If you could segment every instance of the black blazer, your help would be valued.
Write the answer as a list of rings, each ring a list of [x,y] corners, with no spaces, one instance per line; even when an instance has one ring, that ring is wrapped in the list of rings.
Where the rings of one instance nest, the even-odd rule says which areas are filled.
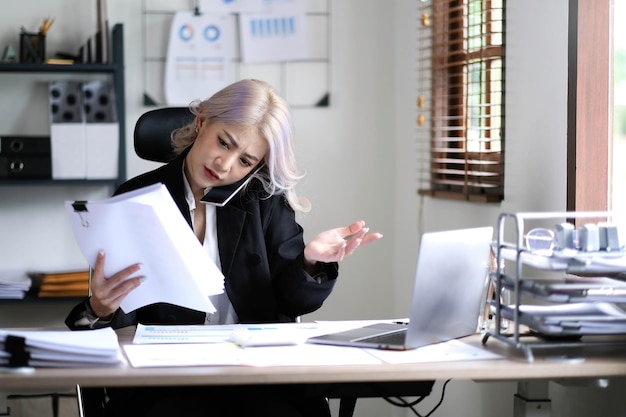
[[[260,181],[252,181],[246,190],[241,192],[224,207],[217,209],[217,236],[220,259],[225,280],[225,289],[240,321],[244,323],[285,322],[292,321],[298,316],[317,310],[331,293],[338,273],[338,263],[320,263],[320,282],[312,281],[303,269],[303,230],[295,219],[295,214],[282,195],[264,197]],[[115,194],[119,194],[160,182],[165,185],[191,228],[189,208],[185,198],[183,175],[184,152],[172,162],[127,181],[119,187]],[[111,327],[118,328],[139,323],[148,324],[204,324],[205,313],[163,303],[143,307],[127,315],[119,309],[110,323]],[[66,318],[66,323],[70,328],[78,329],[75,323],[85,312],[86,300],[75,307]]]

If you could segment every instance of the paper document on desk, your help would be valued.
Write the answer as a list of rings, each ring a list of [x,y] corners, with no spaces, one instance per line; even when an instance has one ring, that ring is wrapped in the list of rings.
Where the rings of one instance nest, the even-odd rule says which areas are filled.
[[[142,264],[141,268],[134,276],[144,276],[145,280],[125,298],[120,307],[127,313],[144,306],[159,302],[168,303],[204,312],[214,312],[215,308],[209,299],[210,295],[221,294],[224,289],[224,276],[210,258],[181,214],[163,183],[150,186],[99,201],[67,201],[65,204],[76,240],[84,256],[93,268],[98,251],[103,250],[106,255],[104,274],[108,277],[135,263]]]
[[[378,364],[379,360],[361,349],[331,346],[304,344],[285,346],[269,346],[244,348],[232,343],[185,343],[181,344],[140,344],[124,345],[124,350],[132,367],[138,368],[147,367],[207,366],[219,365],[266,366],[328,366]]]
[[[0,366],[60,367],[84,367],[116,365],[124,362],[115,331],[109,327],[95,330],[80,332],[68,330],[43,330],[39,331],[31,330],[21,331],[13,329],[0,329]]]
[[[225,343],[230,342],[244,347],[261,346],[294,345],[303,343],[310,337],[324,333],[320,326],[314,323],[268,323],[266,324],[242,324],[220,325],[148,325],[138,324],[133,339],[133,344],[159,344],[212,343]]]
[[[227,342],[234,329],[239,326],[235,324],[231,325],[145,325],[138,323],[133,340],[133,344],[164,344],[205,343],[223,343]]]
[[[463,342],[457,339],[453,339],[448,341],[403,351],[368,349],[369,353],[386,363],[394,364],[411,363],[438,362],[489,360],[503,359],[503,356],[490,351],[483,347],[477,347]]]

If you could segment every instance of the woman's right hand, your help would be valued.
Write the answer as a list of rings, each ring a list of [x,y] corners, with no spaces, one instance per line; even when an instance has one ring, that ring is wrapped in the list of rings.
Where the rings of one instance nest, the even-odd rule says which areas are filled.
[[[91,278],[91,296],[89,300],[91,308],[96,315],[101,318],[106,318],[112,315],[119,307],[122,301],[129,293],[140,285],[144,277],[140,276],[128,278],[141,268],[140,264],[134,264],[118,272],[110,277],[104,277],[104,271],[105,255],[103,251],[99,251]]]

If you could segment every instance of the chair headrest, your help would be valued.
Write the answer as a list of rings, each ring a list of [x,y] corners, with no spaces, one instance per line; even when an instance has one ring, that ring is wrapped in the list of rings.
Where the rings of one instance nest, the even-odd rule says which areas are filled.
[[[194,115],[185,107],[169,107],[148,111],[141,116],[136,123],[134,131],[134,146],[136,154],[142,159],[159,162],[169,162],[177,156],[172,152],[171,140],[171,132],[193,121]]]

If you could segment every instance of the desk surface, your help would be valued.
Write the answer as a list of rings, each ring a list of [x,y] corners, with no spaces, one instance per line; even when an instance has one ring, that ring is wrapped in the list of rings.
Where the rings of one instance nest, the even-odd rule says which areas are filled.
[[[550,350],[548,360],[542,352],[535,354],[535,362],[529,363],[520,351],[496,340],[490,340],[483,347],[480,334],[461,339],[466,343],[503,355],[505,359],[493,360],[462,361],[406,364],[387,364],[328,366],[272,366],[268,367],[222,366],[174,367],[154,368],[133,368],[129,365],[110,367],[69,369],[65,368],[40,368],[29,374],[11,373],[0,373],[0,389],[11,390],[42,388],[73,388],[77,383],[84,387],[97,386],[150,386],[173,385],[226,385],[249,384],[298,384],[321,383],[414,381],[441,380],[450,378],[481,381],[576,378],[606,378],[626,376],[626,352],[619,354],[613,349],[610,355],[604,354],[585,353],[585,361],[572,363],[549,359],[563,353]],[[134,327],[118,330],[120,344],[131,343],[134,332]]]

